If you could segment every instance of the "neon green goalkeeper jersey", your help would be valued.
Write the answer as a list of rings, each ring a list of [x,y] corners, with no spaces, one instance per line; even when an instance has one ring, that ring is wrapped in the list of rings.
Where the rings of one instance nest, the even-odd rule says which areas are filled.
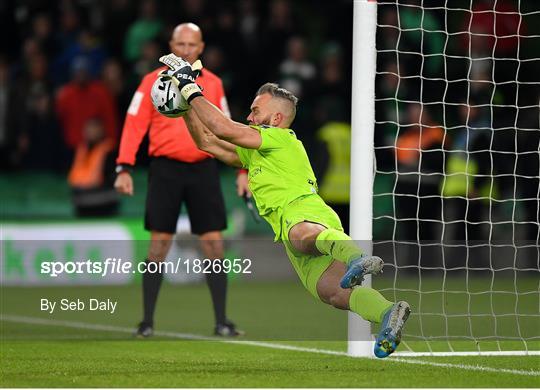
[[[236,151],[244,168],[249,169],[249,187],[252,193],[261,216],[270,223],[276,235],[276,240],[280,238],[281,216],[283,208],[294,200],[302,196],[317,193],[317,186],[316,179],[303,144],[297,138],[293,130],[264,126],[250,126],[260,132],[262,140],[259,149],[249,149],[237,147]]]

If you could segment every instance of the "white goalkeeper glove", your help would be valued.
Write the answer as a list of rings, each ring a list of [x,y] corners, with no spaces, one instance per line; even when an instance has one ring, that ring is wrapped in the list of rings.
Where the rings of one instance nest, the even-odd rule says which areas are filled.
[[[169,67],[170,70],[162,73],[163,76],[170,77],[178,86],[182,95],[187,102],[190,103],[192,99],[198,96],[202,96],[201,88],[195,83],[196,78],[198,77],[203,66],[200,60],[196,61],[191,65],[180,57],[179,57],[171,53],[170,54],[163,56],[159,59],[160,62]]]

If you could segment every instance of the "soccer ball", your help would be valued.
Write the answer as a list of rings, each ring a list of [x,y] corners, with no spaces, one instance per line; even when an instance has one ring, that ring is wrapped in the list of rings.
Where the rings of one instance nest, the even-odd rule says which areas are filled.
[[[153,105],[159,113],[170,118],[177,118],[185,115],[190,108],[189,104],[185,100],[182,96],[177,86],[170,77],[167,77],[160,75],[153,84],[151,91],[151,97]]]

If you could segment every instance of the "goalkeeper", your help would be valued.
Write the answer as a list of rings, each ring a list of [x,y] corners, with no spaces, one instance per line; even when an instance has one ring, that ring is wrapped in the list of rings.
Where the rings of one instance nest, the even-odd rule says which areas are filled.
[[[369,287],[356,286],[361,284],[364,275],[381,273],[383,261],[378,257],[364,255],[359,247],[344,233],[338,215],[318,196],[316,180],[304,147],[290,128],[296,113],[297,98],[290,92],[271,83],[264,84],[257,92],[248,117],[249,126],[231,120],[205,98],[195,81],[202,66],[199,61],[192,65],[171,53],[159,59],[171,69],[166,72],[178,85],[184,98],[193,107],[185,116],[187,126],[198,147],[230,165],[249,169],[249,186],[261,216],[271,225],[275,235],[275,241],[283,241],[289,258],[303,284],[314,297],[337,308],[352,311],[369,321],[383,324],[375,343],[374,352],[377,357],[385,357],[392,353],[400,342],[402,328],[410,312],[410,306],[404,301],[393,303],[387,300],[377,291]]]

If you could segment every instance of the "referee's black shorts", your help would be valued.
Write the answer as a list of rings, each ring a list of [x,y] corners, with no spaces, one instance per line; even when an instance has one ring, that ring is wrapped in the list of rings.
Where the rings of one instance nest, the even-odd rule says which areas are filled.
[[[217,164],[211,157],[200,162],[190,163],[181,162],[163,157],[157,157],[152,159],[149,170],[147,198],[146,199],[145,226],[146,230],[175,234],[177,223],[183,202],[185,203],[190,221],[192,234],[200,235],[212,231],[220,231],[226,229],[226,213]]]

